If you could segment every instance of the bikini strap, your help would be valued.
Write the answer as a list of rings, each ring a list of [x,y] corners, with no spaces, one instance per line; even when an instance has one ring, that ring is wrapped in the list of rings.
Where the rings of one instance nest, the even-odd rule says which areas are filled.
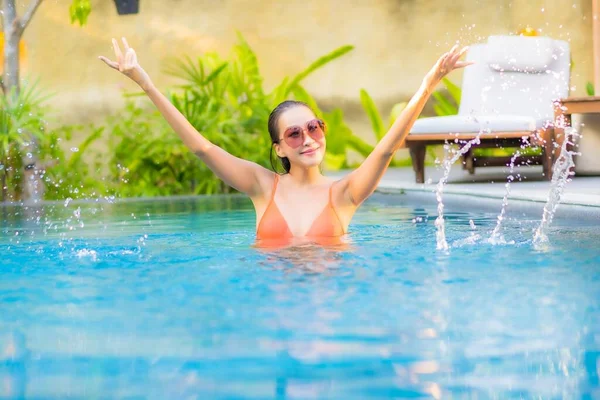
[[[272,192],[270,202],[273,202],[274,200],[274,198],[278,184],[279,180],[279,174],[276,173],[275,176]]]
[[[342,230],[344,234],[346,233],[343,227],[343,225],[340,218],[338,213],[333,204],[332,199],[332,194],[333,186],[339,181],[335,181],[330,185],[329,192],[329,207],[331,208],[341,225],[342,223]]]

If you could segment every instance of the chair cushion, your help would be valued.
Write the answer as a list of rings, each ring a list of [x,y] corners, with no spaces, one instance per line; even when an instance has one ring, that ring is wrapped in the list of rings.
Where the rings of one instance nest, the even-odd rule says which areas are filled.
[[[489,36],[486,51],[486,61],[489,67],[497,71],[505,71],[535,73],[545,73],[549,72],[550,66],[556,58],[553,40],[547,37],[500,36]]]
[[[456,115],[452,116],[435,117],[418,119],[413,126],[410,134],[446,133],[476,133],[484,130],[487,132],[523,132],[527,131],[532,132],[539,128],[543,127],[547,121],[543,120],[536,121],[534,118],[519,116],[504,115],[500,116],[465,116]]]

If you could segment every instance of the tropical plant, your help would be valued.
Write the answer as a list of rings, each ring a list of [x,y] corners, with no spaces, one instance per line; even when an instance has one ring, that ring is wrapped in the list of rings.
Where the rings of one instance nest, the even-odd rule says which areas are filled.
[[[3,99],[3,106],[10,107],[14,112],[19,107],[19,103],[15,106],[8,104],[15,96],[19,96],[20,86],[20,52],[24,44],[22,40],[23,35],[37,11],[43,0],[30,0],[26,6],[26,11],[19,17],[16,0],[5,0],[0,2],[2,9],[0,13],[0,19],[4,28],[0,47],[3,54],[4,63],[3,73],[0,81],[4,96],[8,96]],[[16,169],[17,164],[30,166],[34,173],[26,183],[20,179],[21,174],[11,166],[7,167],[0,179],[5,183],[12,185],[35,182],[34,186],[40,187],[39,191],[32,193],[25,187],[13,190],[27,200],[40,200],[37,192],[44,192],[41,177],[42,165],[37,165],[39,158],[38,150],[41,146],[38,132],[32,132],[28,138],[22,138],[30,131],[21,126],[21,128],[25,135],[20,135],[20,141],[29,144],[29,148],[17,150],[14,146],[17,142],[11,142],[11,150],[14,154],[10,155],[6,153],[0,162],[9,162],[8,156]],[[72,4],[69,9],[72,24],[77,20],[80,25],[84,25],[91,10],[90,0],[73,0]],[[18,161],[13,158],[20,153],[25,159]],[[4,183],[2,189],[3,196],[9,195]]]
[[[183,81],[169,95],[171,101],[182,113],[190,123],[210,141],[239,157],[270,167],[271,147],[270,138],[266,131],[269,114],[278,103],[290,97],[307,102],[328,124],[328,154],[325,161],[329,168],[347,166],[345,151],[351,132],[345,124],[340,109],[325,114],[301,85],[303,79],[318,69],[352,50],[352,46],[344,46],[320,58],[292,78],[286,78],[269,93],[264,90],[257,57],[241,34],[229,60],[225,60],[215,53],[207,53],[195,60],[188,57],[171,61],[164,72]],[[219,180],[199,159],[189,152],[158,113],[154,111],[148,111],[134,100],[129,99],[126,109],[115,117],[111,125],[112,136],[110,168],[111,182],[118,187],[121,196],[150,196],[176,194],[204,194],[227,193],[230,189]]]
[[[441,91],[437,91],[432,93],[434,100],[433,109],[437,116],[449,116],[458,114],[458,110],[461,100],[462,91],[460,87],[452,82],[447,78],[443,78],[442,82],[446,89],[447,94]]]
[[[30,141],[32,137],[38,139],[43,137],[47,108],[44,103],[48,97],[37,88],[37,82],[27,84],[22,84],[21,91],[14,87],[3,96],[0,96],[0,168],[1,200],[18,200],[21,195],[22,168],[24,164],[34,150]]]
[[[371,125],[376,141],[379,142],[384,136],[397,118],[407,105],[407,103],[405,102],[396,103],[390,112],[387,123],[384,123],[383,119],[371,96],[369,94],[365,89],[361,89],[360,94],[360,98],[362,106],[370,121]],[[358,143],[353,139],[349,145],[366,158],[372,151],[374,146],[364,143]],[[404,160],[394,160],[389,164],[392,166],[405,166],[410,163],[410,159],[406,159]]]
[[[65,126],[46,132],[40,144],[40,158],[44,167],[45,199],[50,200],[95,198],[112,193],[109,184],[102,176],[100,171],[103,167],[102,154],[92,147],[101,137],[105,128],[91,125],[87,127],[79,126]],[[83,140],[75,146],[72,142],[74,136],[84,136]]]
[[[383,119],[372,98],[366,90],[361,89],[360,94],[360,98],[362,106],[370,121],[373,132],[377,142],[381,140],[385,134],[406,106],[408,102],[401,102],[394,105],[391,110],[387,124],[384,123]],[[461,96],[461,88],[446,78],[443,78],[442,82],[446,88],[447,94],[438,90],[432,94],[434,98],[434,103],[433,107],[437,116],[445,116],[457,114]],[[374,146],[364,142],[355,136],[349,139],[348,145],[360,154],[365,157],[372,152]],[[390,165],[398,167],[403,166],[407,166],[411,164],[410,157],[403,160],[393,160]],[[435,159],[435,152],[432,146],[428,148],[430,159]]]
[[[71,146],[70,151],[65,151],[66,143],[71,140],[75,130],[83,132],[83,127],[65,126],[55,129],[49,129],[52,109],[46,103],[52,96],[41,90],[37,81],[30,83],[21,83],[19,92],[15,86],[10,93],[0,97],[0,183],[2,188],[0,201],[15,201],[23,199],[22,186],[26,164],[35,150],[39,163],[40,177],[45,183],[44,198],[48,200],[84,197],[88,190],[100,191],[105,186],[89,168],[89,147],[101,136],[102,128],[92,128],[93,132],[77,146]],[[35,145],[30,141],[33,136],[36,140]]]
[[[111,124],[111,142],[109,146],[109,164],[110,184],[121,197],[156,196],[205,193],[209,194],[218,192],[219,181],[214,179],[203,163],[189,151],[177,136],[172,133],[169,126],[157,111],[144,109],[130,100],[123,111],[115,116]]]

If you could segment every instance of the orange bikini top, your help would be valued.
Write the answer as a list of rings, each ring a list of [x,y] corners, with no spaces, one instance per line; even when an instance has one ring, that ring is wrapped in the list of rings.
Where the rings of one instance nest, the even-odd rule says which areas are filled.
[[[260,240],[265,239],[290,239],[294,237],[288,225],[276,204],[274,199],[279,179],[279,175],[275,175],[274,184],[270,201],[262,217],[257,229],[256,238]],[[305,237],[338,237],[345,234],[343,226],[332,204],[332,193],[333,183],[329,189],[329,199],[327,204],[324,209],[313,222]]]

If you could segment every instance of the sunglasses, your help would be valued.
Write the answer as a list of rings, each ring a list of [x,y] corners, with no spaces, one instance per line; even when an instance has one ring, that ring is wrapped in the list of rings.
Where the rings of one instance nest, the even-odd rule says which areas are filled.
[[[287,145],[294,149],[300,147],[304,142],[304,132],[306,131],[311,138],[316,141],[322,140],[325,134],[325,123],[320,119],[314,119],[307,122],[304,127],[298,126],[293,126],[289,127],[284,131],[283,138]]]

